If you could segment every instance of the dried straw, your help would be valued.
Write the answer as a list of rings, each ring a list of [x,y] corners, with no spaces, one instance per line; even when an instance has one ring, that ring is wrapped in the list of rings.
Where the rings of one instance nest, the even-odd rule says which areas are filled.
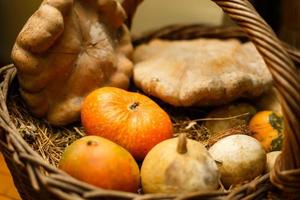
[[[19,95],[14,95],[8,102],[8,106],[10,110],[10,113],[15,124],[19,130],[19,132],[28,144],[37,152],[47,161],[52,165],[57,166],[62,154],[62,153],[67,146],[77,139],[85,135],[81,126],[77,124],[74,125],[74,127],[54,127],[47,123],[46,121],[38,119],[34,117],[27,111],[26,107],[20,99],[21,99]]]

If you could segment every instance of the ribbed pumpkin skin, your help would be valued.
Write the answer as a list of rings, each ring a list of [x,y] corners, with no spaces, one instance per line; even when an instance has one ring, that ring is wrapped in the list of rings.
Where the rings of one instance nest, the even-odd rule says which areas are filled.
[[[253,137],[260,141],[264,148],[266,152],[281,150],[282,143],[283,137],[283,118],[274,112],[272,111],[262,111],[258,113],[250,120],[249,124],[249,128],[253,134]]]
[[[81,120],[87,134],[90,135],[98,135],[109,139],[124,147],[126,149],[138,160],[142,160],[153,146],[164,140],[172,137],[173,132],[172,123],[167,113],[163,110],[153,101],[149,98],[138,93],[130,92],[121,89],[110,87],[104,87],[94,91],[88,95],[83,104],[81,114]]]

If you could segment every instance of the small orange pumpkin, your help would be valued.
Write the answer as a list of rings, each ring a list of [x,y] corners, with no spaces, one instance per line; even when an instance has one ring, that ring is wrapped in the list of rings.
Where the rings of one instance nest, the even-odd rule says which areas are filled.
[[[118,88],[108,87],[104,87],[94,91],[87,96],[83,103],[81,114],[82,123],[88,135],[98,135],[109,139],[124,147],[138,160],[142,160],[153,146],[164,140],[172,137],[173,132],[172,123],[167,113],[163,110],[153,101],[149,98],[141,94],[127,91]]]
[[[283,138],[283,128],[284,124],[283,121],[283,117],[279,115],[272,111],[263,111],[259,112],[255,115],[253,117],[250,121],[249,126],[250,131],[253,133],[253,137],[260,141],[264,148],[267,152],[272,151],[276,151],[281,150]]]

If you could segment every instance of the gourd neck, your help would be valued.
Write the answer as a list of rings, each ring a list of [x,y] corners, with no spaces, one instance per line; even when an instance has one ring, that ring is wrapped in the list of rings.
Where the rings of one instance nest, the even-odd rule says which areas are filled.
[[[177,151],[179,154],[183,154],[187,153],[187,140],[186,135],[185,133],[181,133],[178,137]]]

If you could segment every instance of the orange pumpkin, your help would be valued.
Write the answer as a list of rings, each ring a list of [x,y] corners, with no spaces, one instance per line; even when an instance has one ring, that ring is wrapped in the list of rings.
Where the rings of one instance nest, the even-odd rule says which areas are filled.
[[[249,124],[249,128],[252,133],[253,133],[253,137],[260,141],[264,148],[267,152],[272,151],[276,151],[281,150],[283,138],[283,120],[282,116],[279,115],[272,111],[262,111],[255,114],[251,120],[250,120]]]
[[[88,135],[98,135],[109,139],[124,147],[138,160],[142,160],[153,146],[164,140],[172,137],[173,132],[172,123],[167,113],[163,110],[153,101],[149,98],[141,94],[127,91],[121,89],[110,87],[104,87],[94,91],[84,100],[81,112],[81,117],[82,123]]]
[[[140,182],[139,169],[137,164],[134,159],[130,154],[130,153],[120,146],[104,138],[96,136],[86,136],[76,141],[66,148],[60,161],[59,168],[76,178],[80,180],[102,188],[132,192],[137,192]]]

